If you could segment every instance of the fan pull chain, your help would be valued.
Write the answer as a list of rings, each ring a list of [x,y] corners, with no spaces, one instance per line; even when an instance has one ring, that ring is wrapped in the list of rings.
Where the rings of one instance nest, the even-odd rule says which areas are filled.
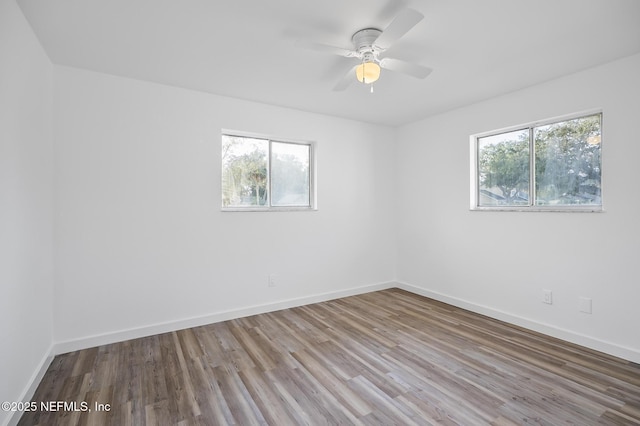
[[[366,74],[366,63],[364,57],[362,60],[362,83],[365,84]]]
[[[365,81],[367,63],[363,57],[363,74],[362,81],[364,85]],[[371,83],[370,86],[370,93],[373,93],[374,91],[373,87],[373,83]]]

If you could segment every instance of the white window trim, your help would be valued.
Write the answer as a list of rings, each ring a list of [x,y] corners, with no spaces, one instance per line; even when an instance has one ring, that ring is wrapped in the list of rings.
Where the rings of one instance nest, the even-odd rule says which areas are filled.
[[[221,212],[287,212],[314,211],[318,210],[317,204],[316,177],[316,169],[317,145],[315,141],[309,141],[284,138],[277,136],[227,129],[221,129],[220,137],[224,135],[268,140],[269,142],[278,142],[310,146],[309,161],[309,194],[310,206],[264,206],[260,207],[256,206],[248,207],[227,207],[221,206]],[[269,168],[267,185],[270,191],[271,181],[271,171]],[[269,143],[269,147],[268,158],[271,159],[271,143]],[[222,169],[219,174],[222,176]],[[218,163],[221,164],[221,158]]]
[[[585,206],[577,205],[555,206],[541,206],[530,204],[527,206],[479,206],[479,192],[480,188],[478,172],[478,139],[484,137],[496,135],[513,131],[528,129],[583,117],[600,114],[601,116],[600,129],[603,141],[605,140],[604,133],[604,127],[603,109],[593,109],[532,122],[474,134],[469,137],[470,149],[470,211],[476,211],[509,212],[553,212],[574,213],[578,212],[593,213],[599,213],[604,212],[604,198],[601,193],[601,205],[589,205]],[[535,173],[535,158],[530,158],[530,173]],[[534,181],[530,178],[530,195],[534,190],[533,185],[535,185]],[[604,175],[601,171],[601,187],[604,188]],[[530,135],[530,144],[533,143],[532,135]]]

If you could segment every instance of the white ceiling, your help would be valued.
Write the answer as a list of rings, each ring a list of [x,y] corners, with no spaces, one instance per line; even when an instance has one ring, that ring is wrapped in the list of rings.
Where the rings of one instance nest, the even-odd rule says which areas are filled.
[[[525,87],[619,58],[640,52],[640,0],[322,0],[17,0],[53,63],[266,103],[375,123],[397,126],[440,112]],[[293,45],[297,39],[351,48],[351,34],[362,28],[372,27],[384,29],[398,12],[407,6],[419,11],[427,17],[411,30],[388,51],[388,55],[431,67],[435,71],[423,80],[384,70],[373,95],[357,81],[342,93],[331,89],[353,64],[353,59],[300,49]]]

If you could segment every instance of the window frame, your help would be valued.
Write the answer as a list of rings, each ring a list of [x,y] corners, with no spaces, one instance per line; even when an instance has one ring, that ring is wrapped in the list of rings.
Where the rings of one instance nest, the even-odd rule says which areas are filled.
[[[222,145],[223,136],[265,140],[268,142],[267,159],[267,205],[263,206],[231,206],[227,207],[222,204],[222,181],[223,171],[222,158],[220,158],[220,195],[221,211],[226,212],[247,212],[300,211],[317,211],[316,186],[316,143],[313,141],[308,141],[276,137],[269,135],[232,130],[222,129],[220,136],[220,149]],[[309,146],[309,206],[273,206],[271,203],[272,181],[271,177],[272,145],[274,143],[291,144]]]
[[[544,126],[596,115],[600,115],[600,133],[601,137],[600,144],[602,153],[602,145],[604,138],[604,115],[602,109],[594,109],[551,118],[475,134],[470,136],[470,211],[539,212],[581,212],[598,213],[604,211],[603,183],[604,179],[602,171],[603,155],[600,156],[600,184],[601,189],[599,205],[581,205],[577,204],[571,205],[536,205],[536,180],[535,145],[534,134],[536,128]],[[511,132],[528,129],[529,137],[529,188],[528,205],[499,206],[480,206],[479,151],[479,139]]]

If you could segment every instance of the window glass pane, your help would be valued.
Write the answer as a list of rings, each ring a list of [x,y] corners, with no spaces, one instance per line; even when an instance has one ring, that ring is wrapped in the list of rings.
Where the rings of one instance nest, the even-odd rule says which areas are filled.
[[[310,206],[310,145],[289,143],[272,142],[271,151],[271,193],[272,205],[280,207],[291,206]]]
[[[534,128],[535,151],[536,205],[601,205],[601,131],[600,114]]]
[[[529,204],[529,172],[530,168],[529,151],[529,129],[524,129],[490,136],[478,138],[478,179],[479,185],[478,206],[520,206]]]
[[[222,207],[237,207],[266,206],[268,201],[267,184],[268,148],[269,144],[268,140],[222,135]]]

